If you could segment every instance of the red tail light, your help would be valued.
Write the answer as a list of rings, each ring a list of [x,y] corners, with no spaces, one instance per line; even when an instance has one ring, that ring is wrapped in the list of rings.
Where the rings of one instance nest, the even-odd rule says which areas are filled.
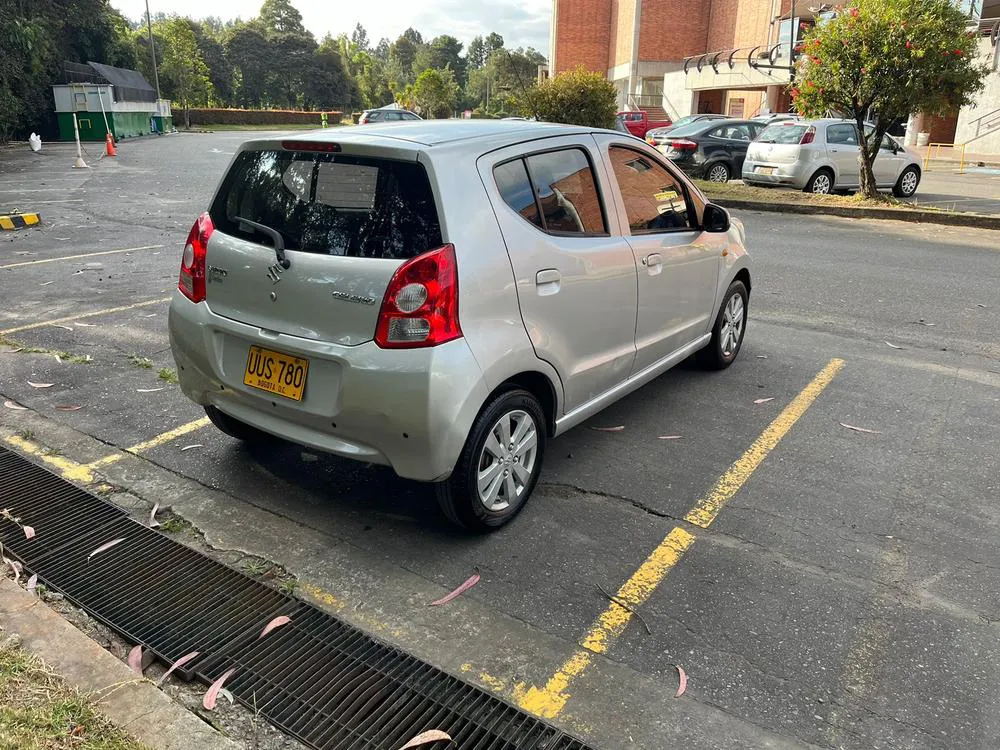
[[[458,287],[457,266],[454,245],[448,244],[407,261],[395,272],[385,293],[379,315],[374,342],[381,348],[413,348],[435,346],[462,337],[458,314]]]
[[[815,137],[816,131],[814,127],[810,125],[802,136],[800,140],[800,145],[808,144],[813,142]]]
[[[210,237],[214,230],[214,226],[207,211],[198,218],[189,233],[183,252],[178,287],[181,292],[193,302],[197,303],[206,300],[206,261],[207,245]]]
[[[674,150],[678,151],[697,150],[697,143],[684,139],[667,142],[669,146],[671,146]]]

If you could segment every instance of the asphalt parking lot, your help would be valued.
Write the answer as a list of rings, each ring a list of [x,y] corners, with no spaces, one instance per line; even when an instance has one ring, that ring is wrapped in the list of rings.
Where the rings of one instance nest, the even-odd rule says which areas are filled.
[[[386,469],[355,464],[283,444],[251,451],[211,428],[175,385],[165,326],[183,241],[238,144],[254,134],[173,135],[121,144],[117,159],[91,160],[91,170],[73,170],[70,148],[0,152],[0,204],[43,213],[42,228],[0,233],[0,378],[2,398],[26,409],[0,408],[0,440],[75,480],[154,504],[194,526],[175,532],[187,541],[270,560],[298,578],[298,593],[372,633],[562,725],[600,748],[994,748],[1000,745],[1000,551],[995,543],[1000,525],[1000,340],[1000,233],[938,226],[750,213],[742,216],[756,263],[747,337],[738,361],[722,374],[681,366],[550,444],[541,484],[523,514],[497,534],[473,538],[453,530],[439,514],[429,488],[398,480]],[[483,580],[447,607],[425,606],[479,568]],[[635,601],[638,617],[610,602],[601,588]],[[687,691],[678,699],[678,665],[688,674]]]

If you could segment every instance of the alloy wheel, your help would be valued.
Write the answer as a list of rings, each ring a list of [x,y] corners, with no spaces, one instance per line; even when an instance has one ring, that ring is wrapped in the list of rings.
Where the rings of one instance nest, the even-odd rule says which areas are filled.
[[[741,338],[745,316],[745,309],[742,296],[737,293],[731,296],[724,310],[723,315],[724,320],[720,338],[720,345],[724,358],[734,356]]]
[[[521,409],[504,413],[490,431],[480,454],[476,476],[479,499],[487,510],[494,512],[501,511],[516,503],[530,482],[537,458],[538,438],[537,426],[531,415]]]

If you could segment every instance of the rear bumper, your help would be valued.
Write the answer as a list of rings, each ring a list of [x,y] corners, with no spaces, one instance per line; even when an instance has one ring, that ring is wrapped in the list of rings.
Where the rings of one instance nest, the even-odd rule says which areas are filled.
[[[169,335],[182,391],[195,403],[214,406],[234,418],[289,441],[343,457],[390,466],[402,477],[428,482],[447,478],[456,464],[471,426],[488,395],[480,370],[464,338],[428,349],[382,350],[372,342],[350,347],[279,334],[263,335],[260,329],[214,314],[206,303],[194,304],[177,292],[169,309]],[[257,345],[311,360],[303,399],[300,403],[246,386],[242,381],[249,345]]]
[[[809,177],[808,165],[802,162],[786,163],[760,162],[747,159],[744,163],[741,177],[745,183],[750,184],[785,186],[803,189]],[[760,173],[759,169],[774,169],[773,173],[769,175]]]

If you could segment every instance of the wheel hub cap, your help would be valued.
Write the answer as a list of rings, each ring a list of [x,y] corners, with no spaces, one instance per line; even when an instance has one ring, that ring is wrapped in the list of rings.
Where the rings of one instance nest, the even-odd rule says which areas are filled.
[[[536,462],[538,442],[537,426],[531,415],[522,410],[515,410],[502,415],[489,432],[477,463],[477,486],[479,498],[486,509],[494,512],[504,510],[521,498],[531,480]]]

